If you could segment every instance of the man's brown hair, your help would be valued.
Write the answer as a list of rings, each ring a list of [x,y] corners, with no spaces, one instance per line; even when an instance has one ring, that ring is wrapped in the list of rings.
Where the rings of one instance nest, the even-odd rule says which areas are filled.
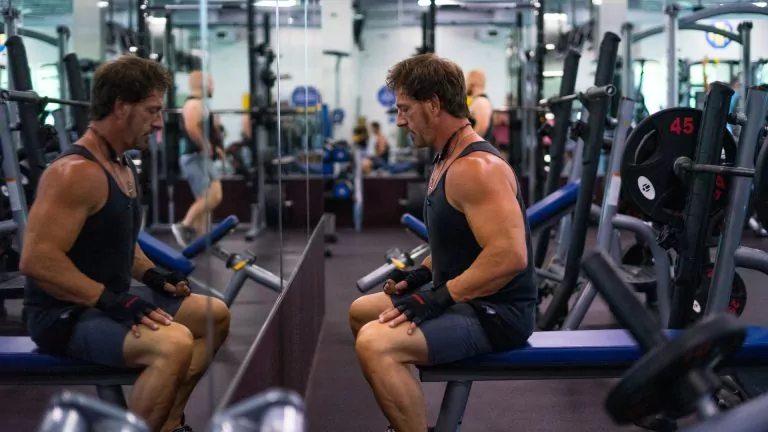
[[[115,60],[105,63],[96,69],[93,79],[93,86],[91,94],[90,119],[95,120],[102,120],[113,112],[115,102],[119,100],[129,103],[137,103],[150,97],[154,91],[166,92],[172,82],[171,76],[161,63],[133,55],[125,55]]]
[[[421,102],[426,101],[436,96],[440,102],[441,108],[454,117],[469,117],[469,110],[467,104],[467,91],[463,71],[457,64],[449,60],[441,58],[434,54],[430,53],[411,57],[396,64],[387,74],[386,85],[394,91],[402,90],[408,97]]]

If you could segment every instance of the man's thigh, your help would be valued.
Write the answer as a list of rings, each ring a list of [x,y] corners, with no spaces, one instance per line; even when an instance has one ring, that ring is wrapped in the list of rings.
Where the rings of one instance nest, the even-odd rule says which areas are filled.
[[[125,342],[130,330],[124,325],[113,320],[101,311],[94,308],[88,308],[79,318],[74,327],[67,351],[68,356],[98,364],[116,367],[125,367]],[[173,316],[177,314],[184,298],[171,297],[155,291],[145,286],[133,286],[129,289],[130,293],[154,304]],[[143,327],[142,335],[152,332],[149,328]]]
[[[493,348],[473,308],[468,303],[460,303],[449,308],[446,312],[434,319],[421,323],[420,328],[426,340],[428,351],[428,365],[449,363],[492,352]]]

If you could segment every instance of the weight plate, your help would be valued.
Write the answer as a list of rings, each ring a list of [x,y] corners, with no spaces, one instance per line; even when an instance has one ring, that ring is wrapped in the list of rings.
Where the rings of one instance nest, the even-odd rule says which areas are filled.
[[[755,168],[754,185],[754,206],[760,222],[764,227],[768,227],[768,175],[766,175],[766,169],[768,169],[768,145],[762,145],[758,156]]]
[[[742,325],[731,315],[707,316],[682,334],[649,351],[625,373],[620,381],[610,392],[605,403],[607,411],[617,424],[628,424],[656,414],[674,412],[686,412],[690,409],[686,405],[690,402],[682,399],[677,387],[690,371],[697,369],[713,368],[733,354],[740,348],[746,338],[746,327]]]
[[[632,266],[653,266],[653,257],[652,252],[648,246],[638,243],[636,243],[626,249],[622,257],[622,264]]]
[[[703,315],[705,311],[710,287],[714,272],[714,264],[708,264],[705,268],[701,283],[696,293],[693,305],[693,314],[691,314],[691,322],[698,321]],[[727,312],[733,314],[738,317],[743,313],[747,303],[747,290],[745,282],[738,272],[734,272],[734,277],[731,289],[731,293]]]
[[[679,107],[659,111],[640,122],[628,137],[622,160],[621,174],[623,190],[636,207],[655,223],[668,224],[682,217],[690,189],[689,184],[674,172],[674,164],[677,159],[684,156],[693,159],[695,155],[702,114],[701,110],[685,107]],[[727,201],[728,179],[717,174],[713,205],[711,212],[713,216],[723,209]],[[731,134],[726,132],[723,143],[724,155],[720,163],[732,163],[735,158],[736,145]]]

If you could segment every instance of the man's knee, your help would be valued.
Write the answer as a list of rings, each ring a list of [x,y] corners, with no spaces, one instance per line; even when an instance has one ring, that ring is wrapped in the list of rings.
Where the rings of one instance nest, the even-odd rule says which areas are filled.
[[[372,360],[381,359],[392,355],[395,348],[394,340],[388,336],[386,325],[376,322],[369,322],[361,327],[358,332],[355,344],[355,349],[357,354],[361,361],[368,363]]]
[[[225,303],[219,299],[213,298],[211,300],[211,312],[213,320],[214,330],[220,341],[223,341],[228,335],[230,327],[231,318],[231,314],[229,309]]]
[[[358,331],[364,325],[371,321],[377,320],[379,315],[382,311],[378,309],[377,302],[373,299],[371,295],[367,295],[358,298],[352,303],[349,309],[349,319],[350,325],[354,331]]]
[[[215,208],[221,203],[223,194],[221,182],[218,180],[214,180],[209,183],[208,189],[208,204],[210,208]]]
[[[138,365],[147,367],[158,366],[167,369],[169,373],[179,372],[183,374],[188,368],[192,358],[194,338],[190,330],[181,324],[173,323],[169,326],[162,326],[154,332],[145,326],[141,325],[141,335],[138,339],[131,333],[126,336],[127,340],[125,353],[127,362],[129,365]]]

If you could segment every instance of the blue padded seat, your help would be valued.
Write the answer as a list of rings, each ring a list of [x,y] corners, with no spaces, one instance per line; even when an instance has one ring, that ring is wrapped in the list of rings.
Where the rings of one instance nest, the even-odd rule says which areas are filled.
[[[158,239],[145,232],[140,232],[138,238],[138,243],[142,250],[150,260],[161,267],[171,270],[177,271],[185,275],[190,275],[195,268],[195,264],[180,252]]]
[[[389,164],[381,168],[384,171],[388,172],[392,174],[398,174],[413,170],[415,170],[416,166],[415,162],[398,162],[396,163]]]
[[[99,385],[103,386],[120,385],[132,385],[142,369],[127,369],[106,367],[68,358],[54,356],[40,353],[36,345],[29,337],[15,336],[2,336],[0,340],[0,384],[9,385]]]
[[[573,182],[566,185],[531,206],[527,208],[526,215],[531,230],[535,231],[542,225],[571,207],[576,204],[579,188],[579,182]],[[410,231],[415,235],[424,241],[427,241],[427,230],[425,224],[421,220],[410,214],[406,213],[401,218],[401,222]]]
[[[199,238],[191,244],[186,247],[182,252],[183,256],[189,259],[192,259],[204,251],[211,245],[218,243],[223,238],[236,228],[239,223],[239,219],[234,215],[230,215],[219,223],[215,228],[205,235]]]
[[[419,367],[423,381],[449,381],[452,374],[469,381],[473,381],[472,374],[478,374],[477,380],[488,379],[489,372],[495,376],[491,379],[505,380],[505,372],[509,372],[507,379],[521,379],[526,370],[566,369],[576,376],[584,369],[623,370],[641,358],[641,354],[636,343],[629,332],[623,329],[610,329],[606,330],[591,330],[536,332],[530,337],[527,346],[514,350],[484,355],[450,364]],[[729,365],[738,366],[768,363],[768,327],[749,327],[745,343],[736,355],[730,360]],[[666,330],[665,334],[671,338],[679,335],[681,331]],[[429,378],[433,375],[441,375],[440,379]]]

